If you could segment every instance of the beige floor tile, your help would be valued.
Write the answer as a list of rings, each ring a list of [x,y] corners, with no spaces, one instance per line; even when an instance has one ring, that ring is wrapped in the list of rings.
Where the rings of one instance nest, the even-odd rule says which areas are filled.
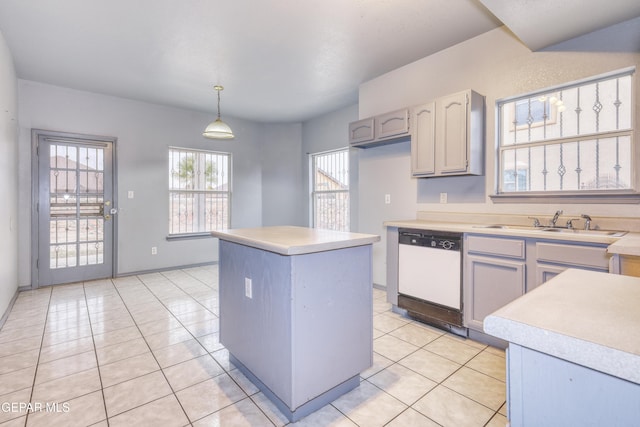
[[[357,427],[357,425],[343,414],[339,412],[336,408],[331,405],[326,405],[315,412],[307,416],[295,423],[291,424],[292,426],[301,427],[318,427],[322,426],[333,427]]]
[[[121,413],[136,407],[141,406],[152,401],[173,393],[161,371],[155,371],[155,372],[123,382],[113,386],[104,389],[104,397],[108,416],[113,417]]]
[[[31,337],[37,337],[41,338],[43,334],[44,328],[44,323],[42,326],[36,327],[18,328],[20,329],[9,330],[5,331],[4,329],[0,330],[0,344],[2,344]]]
[[[46,382],[69,375],[96,367],[97,365],[95,353],[93,350],[86,352],[62,358],[38,365],[38,367],[35,384],[37,384]]]
[[[487,423],[485,427],[503,427],[508,426],[508,422],[507,418],[503,415],[499,414],[495,414],[491,420]]]
[[[133,326],[135,326],[135,323],[129,314],[120,318],[110,320],[101,322],[94,323],[93,322],[91,326],[94,334],[100,334]]]
[[[377,314],[373,316],[373,327],[384,332],[388,333],[405,325],[410,321],[406,319],[402,319],[392,315],[391,313],[387,312],[381,314]]]
[[[440,425],[423,415],[411,408],[409,408],[403,412],[386,425],[386,427],[439,427]]]
[[[444,381],[443,385],[496,411],[505,403],[506,397],[506,383],[466,367],[460,369]]]
[[[152,426],[175,427],[187,425],[189,421],[175,396],[172,394],[138,407],[109,419],[109,423],[110,427],[123,427],[147,425]]]
[[[32,366],[36,365],[38,361],[39,349],[33,349],[24,352],[2,357],[0,357],[0,375],[19,370]]]
[[[126,306],[132,315],[134,315],[143,313],[147,311],[162,310],[160,309],[167,310],[161,302],[154,298],[155,299],[142,303],[136,302],[132,302]]]
[[[141,324],[143,323],[168,321],[174,317],[166,308],[162,307],[157,309],[149,310],[137,313],[132,313],[132,316],[137,324]]]
[[[397,361],[405,357],[419,349],[420,348],[393,336],[387,334],[375,339],[373,343],[373,348],[375,352],[393,361]]]
[[[252,395],[251,398],[252,400],[269,419],[272,424],[278,427],[281,427],[289,424],[289,420],[264,393],[260,392]],[[237,371],[237,369],[233,371],[231,372]]]
[[[94,334],[93,338],[95,345],[96,349],[102,348],[138,338],[142,337],[137,327],[133,326],[131,327],[125,328],[113,331],[107,332],[103,334]]]
[[[42,340],[42,336],[41,335],[37,336],[33,336],[25,338],[21,338],[16,340],[5,342],[0,343],[0,357],[8,356],[24,352],[26,351],[40,348]]]
[[[2,327],[2,331],[9,331],[17,329],[34,328],[38,328],[45,324],[46,317],[40,314],[41,315],[36,315],[25,317],[20,318],[12,320],[7,320]]]
[[[103,385],[103,387],[107,387],[147,374],[160,369],[151,352],[147,352],[130,358],[121,360],[107,365],[102,365],[99,367]]]
[[[412,322],[388,333],[393,336],[399,338],[416,346],[421,347],[433,341],[443,335],[443,331],[437,331],[433,328],[422,326]]]
[[[155,334],[149,335],[145,335],[145,339],[152,350],[158,349],[172,345],[192,339],[193,337],[184,327],[180,327],[169,331],[163,331]]]
[[[165,319],[155,320],[150,322],[140,323],[138,321],[138,326],[142,334],[146,337],[152,335],[177,329],[182,329],[183,327],[177,319],[171,315],[171,317]]]
[[[203,321],[189,324],[186,324],[185,327],[193,336],[198,337],[215,333],[219,331],[219,322],[217,317],[212,314],[213,318],[208,320]]]
[[[106,419],[106,416],[102,394],[100,390],[68,401],[65,405],[58,405],[59,412],[48,412],[46,411],[36,412],[28,416],[27,427],[37,427],[41,426],[52,427],[62,426],[60,427],[88,426],[99,422]]]
[[[176,394],[189,419],[193,422],[230,405],[246,397],[246,395],[227,374],[223,374],[179,391]]]
[[[72,320],[66,319],[58,321],[52,322],[48,322],[45,326],[45,334],[50,334],[55,333],[61,331],[78,329],[83,328],[88,328],[90,325],[89,318],[87,317],[82,320]]]
[[[361,378],[366,379],[375,374],[381,371],[394,363],[395,362],[375,352],[373,354],[373,362],[372,366],[367,369],[360,374]]]
[[[193,427],[220,426],[248,427],[265,426],[271,426],[271,423],[265,415],[250,399],[247,398],[232,405],[226,407],[193,423]]]
[[[415,352],[398,362],[402,365],[436,382],[441,382],[455,371],[459,369],[461,365],[448,359],[422,349]]]
[[[184,341],[174,345],[154,350],[153,352],[161,368],[164,368],[205,355],[208,351],[195,339],[189,339],[191,340]]]
[[[503,349],[490,346],[488,346],[485,350],[486,352],[505,358],[505,350]]]
[[[98,312],[92,312],[90,316],[90,320],[93,325],[103,322],[122,319],[130,317],[129,312],[125,306],[118,306],[115,308],[102,311]]]
[[[76,340],[68,341],[54,345],[41,348],[39,363],[41,364],[90,351],[94,349],[93,340],[91,336]]]
[[[383,426],[405,410],[407,406],[365,380],[363,380],[358,387],[335,400],[331,403],[335,407],[358,425],[372,427],[379,426]]]
[[[31,394],[31,387],[5,394],[0,396],[0,419],[0,424],[4,427],[3,423],[13,419],[23,417],[27,415],[27,407],[19,405],[29,402]]]
[[[197,339],[207,351],[212,353],[219,350],[223,349],[224,347],[219,340],[219,333],[217,332],[215,333],[201,336],[197,337]]]
[[[395,364],[367,379],[368,381],[389,394],[407,405],[411,405],[414,403],[437,385],[437,383],[428,379],[421,375],[399,364]]]
[[[466,364],[466,366],[475,370],[483,373],[504,382],[506,381],[506,362],[505,358],[485,350],[476,356]]]
[[[174,315],[183,325],[187,325],[209,321],[217,321],[217,317],[213,313],[201,307],[197,310],[184,313],[179,313]]]
[[[24,427],[26,423],[26,415],[24,416],[19,418],[15,418],[9,421],[5,422],[0,425],[3,427]]]
[[[225,372],[222,368],[209,354],[163,369],[166,376],[174,391],[178,391],[197,383],[219,376]]]
[[[44,347],[58,344],[69,341],[78,340],[78,339],[91,336],[92,332],[89,322],[85,323],[77,327],[56,331],[50,331],[45,332],[43,339],[42,346]]]
[[[235,381],[248,396],[251,396],[259,392],[259,389],[238,369],[232,369],[231,371],[227,372],[231,378]]]
[[[481,349],[468,345],[461,341],[456,340],[447,335],[442,336],[423,347],[424,349],[458,363],[463,364],[469,361],[481,351]]]
[[[96,349],[96,353],[99,365],[104,365],[115,362],[148,352],[150,350],[143,338],[138,338],[131,340],[109,346],[103,347]]]
[[[33,380],[36,370],[36,366],[30,366],[30,367],[11,372],[7,374],[0,375],[0,395],[7,394],[12,392],[30,387],[33,385]]]
[[[36,384],[33,391],[32,401],[36,402],[64,402],[86,394],[92,393],[101,389],[101,383],[98,368],[93,368],[43,383]]]
[[[439,385],[411,407],[444,427],[477,427],[484,426],[494,414],[492,410],[441,385]]]

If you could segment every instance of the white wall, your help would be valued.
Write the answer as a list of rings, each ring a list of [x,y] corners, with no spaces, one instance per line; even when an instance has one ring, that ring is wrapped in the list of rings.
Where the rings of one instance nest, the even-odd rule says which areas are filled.
[[[270,200],[274,193],[270,186],[277,180],[278,191],[286,195],[299,194],[300,166],[296,163],[284,161],[276,154],[300,145],[299,125],[271,125],[224,117],[236,136],[234,140],[206,140],[201,134],[214,115],[146,103],[20,80],[19,84],[20,138],[20,159],[19,204],[22,214],[19,226],[20,239],[19,254],[19,278],[21,286],[31,284],[30,270],[31,152],[31,128],[116,137],[118,200],[118,274],[122,274],[215,261],[217,257],[217,239],[167,241],[168,225],[168,146],[174,146],[231,152],[233,157],[232,208],[232,228],[262,226],[264,212],[268,212],[266,220],[272,221],[273,203],[288,206],[297,203],[282,199]],[[289,209],[288,221],[300,224],[301,213],[296,209]],[[264,157],[263,149],[268,146],[274,154]],[[127,199],[128,190],[134,190],[135,199]],[[158,247],[158,255],[151,255],[151,246]],[[299,159],[294,152],[284,159]],[[268,183],[268,189],[263,188],[264,181]]]
[[[301,226],[306,225],[303,209],[305,203],[302,182],[302,166],[300,161],[302,130],[302,124],[292,124],[288,125],[272,125],[265,129],[264,137],[265,141],[262,145],[263,174],[262,179],[262,200],[270,202],[263,206],[262,226],[284,225],[292,225]]]
[[[361,150],[359,167],[360,195],[359,231],[384,235],[382,223],[387,220],[415,218],[418,211],[514,213],[549,215],[558,209],[563,209],[567,215],[585,213],[593,215],[639,217],[640,211],[637,205],[519,204],[494,204],[488,196],[494,192],[495,104],[497,99],[516,95],[630,66],[640,67],[639,43],[634,43],[635,51],[619,50],[619,41],[629,39],[624,30],[640,28],[640,19],[635,19],[635,25],[626,24],[611,27],[539,52],[531,52],[504,27],[494,30],[376,78],[361,85],[359,92],[359,117],[363,118],[432,100],[437,97],[467,89],[473,89],[486,96],[486,174],[480,177],[456,177],[417,179],[410,177],[409,149],[407,143],[377,148]],[[384,251],[382,242],[376,245],[374,283],[385,283],[384,270]],[[448,192],[448,204],[439,204],[439,192]],[[384,193],[391,193],[392,206],[384,205]],[[636,106],[640,99],[640,84],[636,84]],[[636,123],[640,123],[640,109],[636,108]],[[640,133],[636,132],[636,146]],[[637,29],[632,35],[637,38]]]
[[[17,170],[18,156],[18,132],[17,81],[12,56],[1,33],[0,34],[0,192],[2,199],[0,206],[0,265],[0,320],[4,315],[6,310],[16,292],[18,285],[18,259],[17,255],[18,239],[18,174]]]

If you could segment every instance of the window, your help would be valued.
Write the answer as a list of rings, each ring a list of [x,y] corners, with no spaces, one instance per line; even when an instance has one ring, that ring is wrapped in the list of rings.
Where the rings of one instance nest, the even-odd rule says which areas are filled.
[[[311,166],[313,226],[317,228],[328,229],[340,231],[349,231],[349,205],[350,201],[349,190],[349,153],[347,148],[335,151],[313,154],[311,158],[312,168]]]
[[[498,134],[499,194],[529,194],[544,192],[554,192],[558,194],[600,193],[604,194],[622,190],[634,190],[634,169],[632,144],[633,69],[617,72],[497,102],[499,129]]]
[[[204,234],[211,231],[228,228],[230,224],[230,197],[231,193],[230,182],[231,157],[230,153],[225,153],[170,147],[169,152],[169,201],[170,211],[169,236]]]

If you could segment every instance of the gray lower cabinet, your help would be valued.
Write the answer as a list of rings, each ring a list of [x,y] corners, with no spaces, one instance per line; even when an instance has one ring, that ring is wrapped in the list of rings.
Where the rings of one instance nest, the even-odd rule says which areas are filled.
[[[538,241],[535,246],[536,250],[536,277],[534,283],[529,284],[527,291],[531,290],[569,268],[575,268],[606,272],[609,272],[609,258],[607,254],[606,245],[588,244],[589,245],[563,242],[542,242]]]
[[[525,240],[467,235],[465,239],[465,303],[464,310],[466,327],[483,332],[483,321],[486,316],[524,294],[526,281],[526,261]]]
[[[466,234],[464,246],[464,308],[465,326],[478,332],[483,332],[483,321],[486,316],[569,268],[574,268],[605,272],[609,272],[609,257],[604,244],[579,243],[566,241],[554,241],[525,238]]]

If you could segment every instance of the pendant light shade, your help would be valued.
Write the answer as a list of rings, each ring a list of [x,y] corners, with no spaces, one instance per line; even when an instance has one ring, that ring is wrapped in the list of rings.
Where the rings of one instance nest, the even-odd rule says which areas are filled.
[[[231,139],[235,137],[231,129],[226,123],[221,120],[220,111],[220,92],[224,89],[221,85],[217,85],[213,87],[217,92],[217,112],[218,112],[216,120],[208,125],[203,133],[204,137],[212,139]]]

